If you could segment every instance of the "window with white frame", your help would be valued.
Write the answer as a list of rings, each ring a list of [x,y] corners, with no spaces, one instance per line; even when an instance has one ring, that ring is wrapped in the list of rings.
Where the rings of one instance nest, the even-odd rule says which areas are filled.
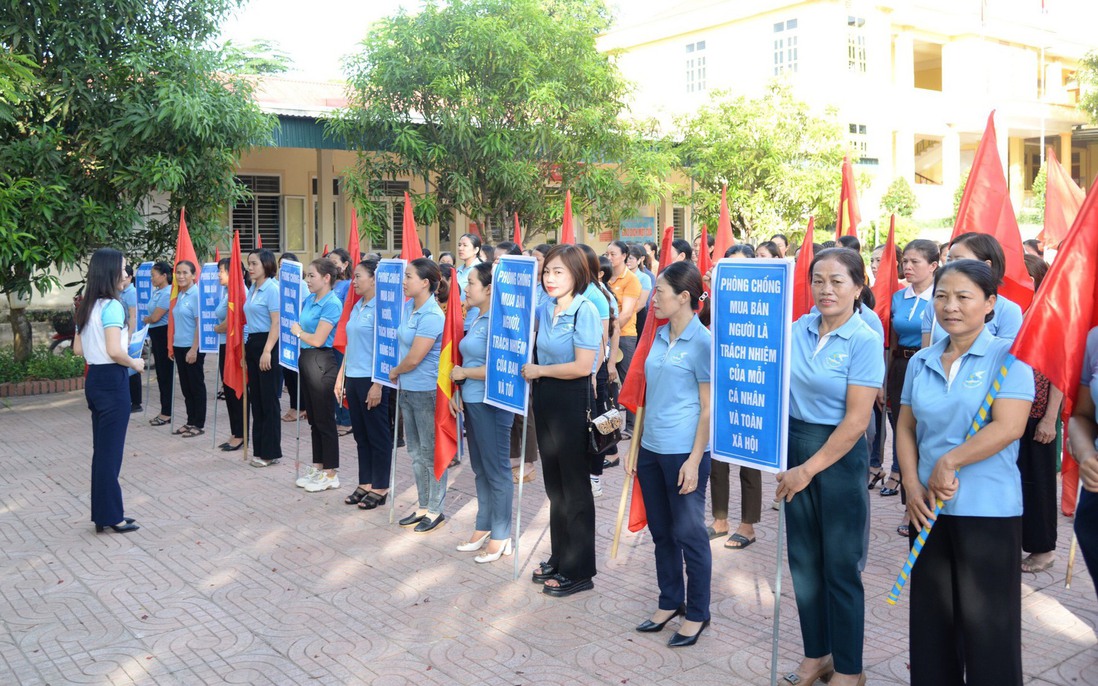
[[[706,90],[706,57],[705,52],[706,44],[705,40],[686,44],[686,93],[700,92]]]
[[[234,204],[230,212],[232,228],[240,233],[241,251],[247,254],[261,243],[264,248],[276,251],[281,251],[282,213],[281,180],[280,176],[250,175],[238,175],[235,180],[250,191],[249,197]]]
[[[377,219],[383,222],[383,236],[379,239],[369,239],[366,250],[385,253],[399,252],[402,246],[403,236],[404,192],[409,190],[409,181],[379,181],[371,184],[371,196],[370,201],[380,206]]]
[[[868,158],[868,143],[867,128],[865,124],[849,123],[849,129],[848,142],[852,150],[854,150],[860,158]]]
[[[848,16],[848,70],[855,73],[865,73],[867,70],[866,47],[865,18]]]
[[[798,37],[797,33],[798,23],[797,18],[784,21],[773,24],[774,40],[774,76],[787,71],[798,72]]]

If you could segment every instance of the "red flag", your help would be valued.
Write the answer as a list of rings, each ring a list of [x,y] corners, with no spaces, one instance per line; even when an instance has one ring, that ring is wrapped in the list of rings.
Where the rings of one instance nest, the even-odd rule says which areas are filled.
[[[333,347],[342,353],[346,353],[347,339],[346,326],[353,308],[360,298],[351,283],[344,298],[342,314],[337,324]],[[352,206],[351,227],[348,243],[348,252],[351,257],[352,266],[356,265],[360,254],[359,235],[357,220],[357,213]]]
[[[814,217],[810,216],[799,254],[796,259],[794,274],[793,297],[793,320],[795,321],[804,315],[809,313],[814,304],[814,299],[811,288],[811,263],[814,258]]]
[[[462,362],[459,346],[464,331],[460,292],[460,288],[455,279],[452,283],[453,288],[447,301],[445,321],[441,347],[435,404],[435,422],[434,471],[436,479],[440,479],[457,453],[459,439],[456,418],[451,415],[449,409],[449,402],[455,390],[455,385],[451,379],[451,370]]]
[[[571,197],[570,190],[566,190],[565,201],[560,235],[559,240],[559,244],[575,244],[575,237],[573,225],[573,219]]]
[[[518,216],[516,211],[514,215],[514,226],[513,241],[518,248],[522,251],[522,242],[520,225]]]
[[[699,247],[699,254],[697,264],[699,271],[703,277],[707,275],[712,266],[712,260],[709,253],[708,242],[708,233],[706,225],[703,223]],[[709,287],[705,285],[703,280],[704,298],[708,298],[710,291]],[[701,306],[701,302],[699,302],[699,309]]]
[[[730,220],[730,215],[727,203],[726,194],[727,186],[722,186],[721,194],[720,211],[713,253],[713,258],[718,261],[724,257],[727,251],[735,242]]]
[[[656,328],[668,321],[664,319],[658,320],[654,315],[654,311],[650,311],[635,350],[633,359],[639,362],[635,364],[631,364],[622,385],[619,396],[619,403],[635,413],[638,407],[643,406],[646,387],[643,366],[654,339]],[[670,226],[665,228],[660,254],[661,258],[659,268],[660,272],[672,263],[671,250],[671,245],[674,239],[674,227]]]
[[[994,121],[994,110],[989,116],[984,135],[977,149],[969,177],[961,200],[952,238],[967,232],[983,233],[995,237],[1005,253],[1005,279],[998,292],[1026,310],[1033,298],[1034,284],[1025,266],[1021,235],[1010,200],[1007,184],[998,150]]]
[[[255,246],[257,250],[262,249],[263,249],[263,245],[262,241],[261,234],[257,233],[256,236],[256,241]]]
[[[185,208],[181,208],[173,268],[178,266],[181,261],[189,261],[194,266],[196,279],[198,275],[199,262],[191,241],[185,220]],[[168,326],[168,335],[169,351],[173,344],[175,327],[174,322],[174,308],[178,295],[178,284],[173,280],[170,296]]]
[[[327,243],[323,246],[323,250],[321,254],[322,257],[326,257],[328,255],[329,251],[329,247]]]
[[[1057,159],[1051,145],[1047,150],[1045,203],[1044,226],[1038,238],[1045,246],[1055,248],[1064,238],[1079,212],[1085,198],[1085,193],[1075,182]]]
[[[219,249],[215,247],[215,251],[214,262],[219,263],[221,258],[220,257]]]
[[[891,304],[893,294],[902,288],[899,283],[898,268],[895,257],[895,227],[896,217],[893,213],[890,220],[890,227],[887,240],[885,244],[877,274],[872,290],[876,304],[874,311],[879,317],[884,330],[884,347],[888,347],[890,342],[891,328]]]
[[[224,384],[234,390],[238,398],[242,397],[246,381],[245,372],[241,365],[244,355],[243,330],[245,322],[244,306],[246,297],[238,230],[234,232],[230,261],[227,298],[227,320],[225,363],[223,377]]]
[[[418,235],[415,222],[411,200],[408,192],[404,191],[404,204],[402,226],[402,241],[400,257],[410,262],[424,256]]]
[[[634,472],[633,490],[630,503],[628,523],[628,530],[635,533],[641,530],[647,526],[646,509],[643,502],[643,498],[640,484],[638,476]]]
[[[843,235],[857,236],[857,227],[861,220],[859,205],[852,166],[848,156],[845,155],[842,166],[842,176],[840,196],[837,212],[836,235],[836,241]]]

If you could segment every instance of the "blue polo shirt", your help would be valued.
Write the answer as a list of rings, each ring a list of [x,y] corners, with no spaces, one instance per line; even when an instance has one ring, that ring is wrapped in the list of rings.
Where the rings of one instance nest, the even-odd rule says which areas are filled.
[[[228,306],[228,295],[227,288],[222,295],[219,303],[215,309],[215,314],[220,324],[224,324],[227,318]],[[222,345],[226,343],[226,333],[222,333],[218,335],[219,343]]]
[[[553,316],[557,301],[551,298],[538,312],[538,330],[536,344],[539,365],[563,364],[575,361],[575,348],[598,351],[602,337],[602,327],[598,312],[593,304],[583,296],[575,296],[567,308],[557,316]]]
[[[455,267],[456,280],[460,288],[461,297],[461,301],[465,302],[465,294],[467,287],[469,275],[475,265],[482,263],[479,259],[469,266],[465,266],[464,264]]]
[[[693,446],[700,415],[699,384],[710,382],[712,336],[695,315],[674,344],[670,340],[670,325],[666,324],[658,328],[644,366],[646,383],[645,406],[654,410],[645,414],[641,446],[657,454],[676,454],[689,453]]]
[[[333,289],[318,301],[316,294],[312,293],[304,300],[299,318],[299,323],[303,331],[315,334],[321,321],[329,322],[332,326],[323,346],[312,346],[301,340],[300,345],[302,349],[318,348],[329,348],[333,345],[335,334],[335,329],[342,314],[342,304]]]
[[[609,320],[610,314],[610,306],[606,297],[595,283],[589,283],[582,296],[589,301],[596,307],[600,320]]]
[[[346,366],[345,376],[349,378],[371,378],[373,373],[374,353],[374,342],[376,319],[376,296],[367,302],[362,298],[353,307],[346,325],[347,343],[345,362]]]
[[[169,285],[158,289],[153,289],[150,298],[149,307],[148,311],[150,315],[157,309],[168,310],[170,305],[170,298],[171,286]],[[149,328],[155,328],[167,326],[168,321],[168,315],[166,314],[157,321],[149,324]]]
[[[128,287],[123,290],[121,294],[121,298],[128,315],[129,309],[137,307],[137,291],[135,286],[131,283]]]
[[[898,337],[899,345],[908,348],[920,348],[922,344],[923,314],[928,311],[933,312],[933,308],[930,303],[933,293],[933,288],[928,288],[916,296],[913,287],[909,286],[892,294],[891,312],[892,326]]]
[[[341,303],[345,301],[346,296],[349,290],[350,280],[344,279],[336,281],[331,290],[334,292]]]
[[[1096,408],[1098,408],[1098,326],[1088,333],[1083,364],[1081,370],[1081,384],[1089,387],[1092,399],[1094,399]],[[1098,437],[1094,445],[1098,450]],[[1095,420],[1098,421],[1098,415]]]
[[[536,300],[535,311],[541,308],[545,303],[550,301],[551,299],[543,285],[539,281],[536,291]]]
[[[873,309],[869,308],[863,304],[859,304],[858,310],[856,310],[856,314],[861,317],[872,330],[881,338],[882,349],[885,343],[883,326],[879,317]],[[809,312],[812,314],[819,314],[819,309],[814,305]]]
[[[488,313],[480,313],[478,309],[476,318],[470,323],[466,332],[459,345],[459,349],[462,356],[462,366],[466,368],[482,367],[486,365],[489,325]],[[485,395],[485,380],[467,378],[461,386],[461,397],[464,402],[475,403],[483,403]]]
[[[1023,320],[1023,314],[1020,306],[999,294],[996,303],[992,320],[986,324],[987,330],[996,337],[1006,339],[1012,342],[1018,336]],[[922,318],[922,333],[931,333],[931,342],[936,343],[944,339],[948,336],[947,332],[936,324],[935,315],[933,307],[928,307]]]
[[[188,348],[193,346],[198,317],[198,300],[200,296],[199,289],[196,283],[185,291],[178,293],[172,315],[174,320],[174,336],[172,346]]]
[[[399,346],[399,356],[401,360],[408,356],[415,338],[426,338],[433,341],[432,347],[415,369],[398,377],[400,390],[413,391],[434,391],[437,387],[442,335],[445,324],[445,316],[436,299],[432,296],[416,311],[414,300],[409,299],[405,304],[402,318],[397,331]]]
[[[792,333],[792,345],[790,391],[790,416],[805,422],[833,426],[838,425],[846,415],[847,386],[854,385],[879,389],[883,384],[885,369],[881,339],[861,317],[852,315],[844,324],[828,335],[822,345],[819,327],[822,315],[808,314],[794,322]]]
[[[925,487],[938,459],[964,441],[968,431],[1009,353],[1012,341],[994,337],[986,326],[968,351],[954,363],[949,375],[944,370],[940,359],[949,342],[948,337],[918,352],[910,360],[901,397],[901,404],[910,406],[916,419],[919,478]],[[1020,473],[1017,466],[1019,443],[1015,441],[1001,451],[983,460],[961,468],[958,479],[959,487],[954,498],[945,503],[942,513],[948,515],[994,517],[1020,517],[1023,510]],[[996,396],[1000,399],[1034,400],[1034,383],[1032,370],[1022,362],[1014,361]]]
[[[252,284],[248,292],[244,307],[246,321],[244,329],[245,339],[251,334],[266,333],[270,331],[272,325],[271,314],[280,312],[280,297],[277,279],[267,278],[262,285]]]

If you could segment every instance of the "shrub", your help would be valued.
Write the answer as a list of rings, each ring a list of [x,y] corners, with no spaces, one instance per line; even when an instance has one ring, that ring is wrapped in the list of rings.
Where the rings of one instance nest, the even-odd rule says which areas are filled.
[[[14,361],[13,349],[9,348],[0,349],[0,383],[17,382],[32,380],[49,380],[73,378],[83,375],[85,362],[84,358],[74,355],[69,349],[57,354],[52,354],[46,346],[38,346],[26,363],[19,364]]]
[[[889,186],[881,201],[882,208],[888,213],[894,213],[902,217],[910,218],[918,206],[918,201],[912,188],[904,177],[897,177]]]

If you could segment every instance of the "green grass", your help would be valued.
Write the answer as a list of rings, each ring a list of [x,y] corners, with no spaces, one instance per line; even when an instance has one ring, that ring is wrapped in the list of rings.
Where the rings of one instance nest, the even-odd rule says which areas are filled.
[[[84,358],[74,355],[69,349],[60,354],[52,354],[46,346],[36,346],[29,361],[20,364],[14,361],[12,348],[0,348],[0,383],[17,382],[32,380],[44,380],[65,379],[82,376],[84,371]]]

